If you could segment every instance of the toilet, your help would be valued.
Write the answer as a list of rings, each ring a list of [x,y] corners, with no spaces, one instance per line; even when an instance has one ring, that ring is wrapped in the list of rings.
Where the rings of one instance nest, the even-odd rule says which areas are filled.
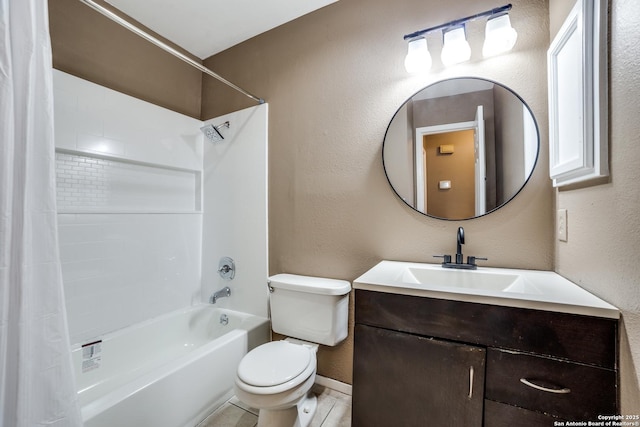
[[[308,427],[317,407],[317,399],[310,391],[316,376],[316,354],[319,344],[333,346],[346,339],[348,327],[348,295],[352,287],[348,281],[288,274],[278,274],[269,278],[272,330],[288,337],[284,340],[274,341],[258,346],[245,355],[238,366],[234,390],[237,398],[250,407],[259,409],[258,427]]]

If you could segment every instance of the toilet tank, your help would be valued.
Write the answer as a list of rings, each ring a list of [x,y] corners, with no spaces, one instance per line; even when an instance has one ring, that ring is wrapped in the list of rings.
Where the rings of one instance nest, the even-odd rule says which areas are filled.
[[[270,277],[270,298],[272,327],[273,331],[283,335],[330,346],[334,346],[346,338],[348,327],[348,297],[352,286],[348,281],[333,279],[287,274],[279,274]]]

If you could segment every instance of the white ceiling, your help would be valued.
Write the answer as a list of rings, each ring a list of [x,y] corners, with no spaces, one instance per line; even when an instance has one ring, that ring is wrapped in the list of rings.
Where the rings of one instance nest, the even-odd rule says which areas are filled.
[[[157,33],[170,40],[201,59],[206,58],[248,39],[332,3],[338,0],[105,0],[110,4],[143,24]]]

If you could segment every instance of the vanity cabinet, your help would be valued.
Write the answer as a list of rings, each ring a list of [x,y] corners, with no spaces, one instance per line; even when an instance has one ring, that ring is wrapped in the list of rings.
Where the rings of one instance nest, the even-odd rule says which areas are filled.
[[[394,425],[413,426],[474,426],[497,427],[519,425],[549,427],[556,420],[595,421],[599,415],[617,414],[617,320],[572,314],[379,292],[357,289],[355,296],[355,336],[352,422],[354,427],[369,427]]]
[[[484,348],[363,325],[356,325],[357,351],[364,356],[357,367],[357,377],[365,379],[367,386],[359,389],[359,399],[364,405],[358,407],[357,425],[366,426],[401,426],[452,425],[472,427],[482,427],[483,418],[483,396],[486,352]]]

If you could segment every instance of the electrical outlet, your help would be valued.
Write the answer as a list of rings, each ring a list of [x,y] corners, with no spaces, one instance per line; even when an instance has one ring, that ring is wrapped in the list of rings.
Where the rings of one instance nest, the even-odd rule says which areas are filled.
[[[557,217],[556,221],[557,231],[558,240],[560,241],[567,242],[567,209],[559,209],[557,212]]]

